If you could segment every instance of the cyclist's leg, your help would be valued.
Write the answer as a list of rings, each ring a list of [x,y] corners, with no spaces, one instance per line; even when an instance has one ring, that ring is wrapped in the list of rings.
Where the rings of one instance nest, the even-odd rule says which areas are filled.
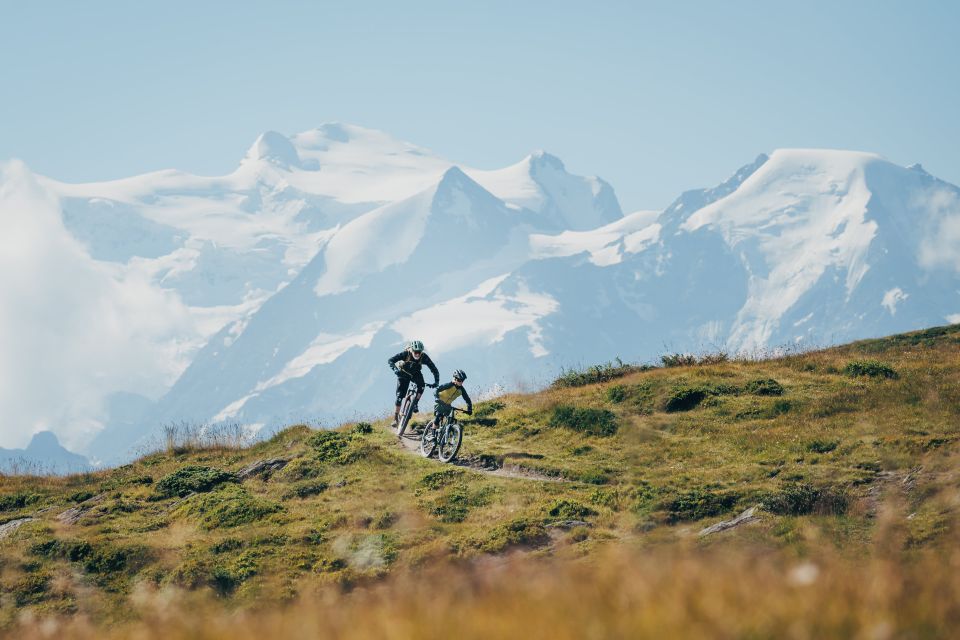
[[[413,412],[416,413],[419,411],[419,401],[424,391],[425,386],[425,382],[423,378],[422,373],[418,373],[414,378],[414,382],[417,386],[416,387],[417,392],[414,401],[414,405]]]
[[[403,377],[399,377],[397,382],[394,420],[394,424],[398,423],[400,406],[409,386],[410,382],[409,378]]]

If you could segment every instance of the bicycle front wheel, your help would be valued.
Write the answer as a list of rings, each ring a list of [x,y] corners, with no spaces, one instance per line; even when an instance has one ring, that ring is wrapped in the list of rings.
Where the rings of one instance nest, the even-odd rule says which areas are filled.
[[[461,445],[462,439],[462,428],[458,423],[453,423],[448,425],[441,435],[439,444],[438,457],[442,462],[449,462],[455,458]]]
[[[407,395],[404,399],[400,409],[399,417],[397,427],[397,436],[402,438],[412,414],[413,400],[411,396]]]
[[[420,438],[420,452],[423,457],[430,458],[436,447],[436,437],[438,430],[433,421],[431,421],[425,426]]]

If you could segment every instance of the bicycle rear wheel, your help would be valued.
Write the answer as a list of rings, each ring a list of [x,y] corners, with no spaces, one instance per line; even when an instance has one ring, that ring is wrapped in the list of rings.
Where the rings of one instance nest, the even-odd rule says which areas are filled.
[[[421,434],[420,445],[420,452],[423,457],[429,458],[433,453],[436,447],[436,437],[438,430],[434,421],[430,421],[424,428]]]
[[[438,458],[443,462],[449,462],[455,458],[461,445],[462,439],[462,429],[460,425],[456,423],[451,423],[443,430],[438,447]]]

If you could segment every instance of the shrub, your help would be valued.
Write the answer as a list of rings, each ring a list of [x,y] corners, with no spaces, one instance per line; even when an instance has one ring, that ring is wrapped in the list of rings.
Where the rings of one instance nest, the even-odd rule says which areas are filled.
[[[35,543],[29,547],[28,553],[35,556],[53,559],[65,559],[75,563],[83,560],[90,556],[93,552],[93,547],[89,542],[81,541],[50,539]]]
[[[221,554],[240,549],[244,545],[241,540],[234,538],[226,538],[211,545],[210,550],[211,554]]]
[[[611,402],[617,404],[622,403],[626,399],[627,393],[626,387],[622,385],[617,385],[610,387],[607,391],[607,399]]]
[[[11,494],[0,496],[0,512],[18,510],[35,503],[40,499],[38,495],[29,493],[21,492],[19,493]]]
[[[699,405],[708,393],[701,387],[692,387],[682,386],[674,388],[666,402],[664,407],[667,412],[687,411],[692,409]]]
[[[466,518],[469,511],[468,498],[465,488],[460,487],[443,496],[436,499],[430,509],[430,513],[436,517],[442,522],[449,523],[456,523],[463,522]]]
[[[209,491],[221,484],[229,482],[238,482],[238,478],[233,474],[216,468],[203,466],[186,466],[160,480],[156,486],[157,493],[165,497],[179,496],[183,497],[191,493],[200,493]]]
[[[661,361],[664,367],[669,368],[687,366],[720,364],[729,361],[729,355],[725,352],[719,352],[703,354],[698,356],[693,354],[679,354],[681,353],[668,354],[661,356]]]
[[[318,481],[306,481],[294,485],[283,497],[288,499],[295,497],[301,499],[320,494],[328,488],[327,482]]]
[[[814,440],[806,444],[807,451],[818,453],[828,453],[836,449],[840,441],[833,440],[829,441],[825,440]]]
[[[649,370],[652,367],[625,364],[618,358],[615,363],[611,362],[592,366],[585,369],[566,369],[561,374],[551,385],[555,387],[578,387],[603,382],[624,376],[634,372]]]
[[[208,530],[238,526],[259,520],[282,509],[279,505],[250,495],[244,488],[234,485],[227,485],[214,492],[196,495],[187,499],[179,509],[180,512],[198,517],[202,527]]]
[[[511,547],[522,545],[541,546],[550,540],[542,521],[525,518],[520,518],[496,526],[485,540],[479,545],[482,550],[489,552],[499,552]]]
[[[767,396],[781,396],[784,392],[784,387],[777,381],[771,378],[766,379],[758,379],[748,382],[745,388],[747,392],[754,395]]]
[[[308,458],[296,458],[289,463],[279,472],[279,476],[283,479],[289,481],[295,481],[316,478],[322,474],[323,470],[322,466],[315,460]]]
[[[574,501],[565,499],[558,499],[550,507],[547,514],[553,518],[564,520],[582,520],[589,516],[596,515],[596,511]]]
[[[737,494],[730,492],[720,492],[705,488],[697,488],[676,495],[664,502],[662,506],[669,512],[669,518],[671,522],[696,520],[721,514],[727,511],[734,506],[739,498]]]
[[[596,485],[603,485],[608,483],[610,479],[608,474],[601,470],[597,470],[588,470],[581,473],[577,478],[581,482]]]
[[[15,606],[22,607],[41,602],[45,597],[50,585],[51,576],[45,572],[39,572],[24,577],[13,584],[11,591]]]
[[[783,484],[777,491],[771,492],[762,497],[763,508],[773,513],[783,515],[805,515],[813,513],[826,514],[841,514],[846,511],[848,504],[848,499],[844,491],[826,487],[815,487],[807,483],[793,482]]]
[[[69,496],[68,500],[75,503],[81,503],[86,501],[95,496],[94,492],[86,491],[80,491]]]
[[[315,450],[317,459],[324,462],[337,460],[348,444],[348,438],[343,434],[338,432],[323,430],[314,434],[308,441],[308,445]]]
[[[844,374],[851,377],[864,377],[894,379],[899,376],[894,369],[888,365],[882,362],[869,360],[870,361],[853,361],[848,363],[843,370]]]
[[[369,434],[373,432],[373,427],[370,423],[366,422],[360,422],[355,425],[354,430],[354,434],[365,435]]]
[[[615,415],[608,410],[583,407],[576,407],[568,405],[560,405],[555,407],[549,423],[551,427],[561,427],[570,429],[578,432],[596,436],[613,436],[617,431],[618,427]]]
[[[433,490],[439,489],[461,478],[464,474],[463,470],[451,468],[447,468],[423,475],[419,483],[426,488]]]
[[[488,401],[484,402],[478,403],[474,409],[473,418],[486,418],[495,413],[505,408],[505,404],[500,401]]]

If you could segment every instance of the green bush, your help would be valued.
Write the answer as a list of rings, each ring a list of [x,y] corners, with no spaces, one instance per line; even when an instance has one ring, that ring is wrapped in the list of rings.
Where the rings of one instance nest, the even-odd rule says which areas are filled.
[[[365,435],[369,434],[373,432],[373,427],[370,423],[366,422],[360,422],[355,425],[354,430],[354,434]]]
[[[665,501],[662,506],[669,512],[669,520],[673,522],[682,521],[691,521],[718,515],[727,511],[733,507],[739,498],[738,494],[731,492],[722,492],[704,488],[697,488],[673,496]]]
[[[465,488],[459,487],[446,494],[435,499],[429,510],[432,515],[438,518],[441,522],[450,523],[456,523],[463,522],[466,518],[469,512],[468,497]]]
[[[698,365],[705,365],[720,364],[729,361],[729,355],[725,352],[721,352],[702,354],[698,356],[693,354],[682,354],[678,353],[662,355],[661,360],[664,367],[669,368]]]
[[[589,516],[596,515],[596,511],[577,502],[565,499],[558,499],[550,507],[547,514],[553,518],[563,520],[583,520]]]
[[[622,403],[626,399],[627,393],[626,387],[622,385],[617,385],[610,387],[607,391],[607,399],[614,404]]]
[[[754,395],[767,396],[781,396],[784,392],[784,387],[777,381],[771,378],[766,379],[758,379],[748,382],[745,388],[747,392]]]
[[[35,543],[29,547],[28,553],[35,556],[53,559],[65,559],[75,563],[87,559],[94,551],[93,547],[89,542],[83,541],[49,539]]]
[[[695,387],[681,386],[673,389],[664,406],[665,410],[669,412],[687,411],[693,409],[703,401],[707,394],[706,390],[701,387]]]
[[[288,481],[296,481],[316,478],[323,474],[323,468],[319,462],[310,458],[304,458],[296,458],[290,462],[279,472],[278,476],[282,479]]]
[[[602,485],[607,484],[610,480],[609,476],[605,471],[593,469],[582,472],[577,478],[581,482],[596,485]]]
[[[617,431],[618,427],[615,415],[608,410],[585,407],[578,407],[567,405],[560,405],[555,407],[549,423],[551,427],[558,427],[567,428],[578,432],[596,436],[613,436]]]
[[[50,585],[51,577],[49,573],[43,572],[38,572],[26,576],[18,580],[12,586],[11,592],[15,606],[21,607],[42,602],[45,598]]]
[[[19,493],[11,494],[0,496],[0,512],[18,510],[35,503],[39,500],[39,496],[31,493],[21,492]]]
[[[509,548],[522,545],[533,546],[541,546],[550,540],[542,521],[525,518],[519,518],[499,525],[493,528],[488,537],[479,544],[481,550],[489,552],[499,552]]]
[[[836,449],[839,443],[837,440],[814,440],[806,444],[807,451],[823,454],[824,453],[828,453]]]
[[[568,387],[577,387],[604,382],[636,372],[648,370],[652,367],[625,364],[618,358],[615,363],[611,362],[592,366],[585,369],[568,369],[563,371],[560,376],[553,381],[552,386],[561,388]]]
[[[762,502],[765,509],[773,513],[783,515],[804,515],[815,513],[826,515],[838,515],[846,512],[849,502],[845,491],[827,487],[815,487],[811,484],[799,482],[784,483],[777,491],[768,493],[762,497]]]
[[[94,492],[86,491],[80,491],[69,496],[68,500],[75,503],[81,503],[86,501],[95,496]]]
[[[448,485],[457,480],[461,479],[465,473],[462,470],[453,468],[446,468],[426,474],[420,479],[420,485],[428,489],[436,490]]]
[[[183,497],[191,493],[200,493],[209,491],[223,483],[238,482],[236,475],[216,468],[204,466],[186,466],[160,480],[156,486],[156,490],[159,495],[166,497],[178,496]]]
[[[237,550],[243,547],[243,542],[236,538],[226,538],[211,545],[210,550],[211,554],[221,554]]]
[[[284,497],[289,499],[295,497],[301,499],[320,494],[329,487],[325,481],[313,481],[306,481],[293,485]]]
[[[326,430],[320,430],[308,439],[308,445],[315,450],[317,459],[324,462],[331,461],[337,461],[349,443],[348,438],[343,434],[338,432]]]
[[[475,406],[473,416],[474,419],[481,418],[486,418],[506,407],[502,401],[488,401],[479,403]]]
[[[851,377],[864,377],[894,379],[899,376],[894,369],[887,364],[877,361],[867,360],[869,361],[853,361],[848,363],[843,370],[844,374]]]
[[[242,487],[234,485],[225,485],[216,491],[192,496],[179,507],[178,512],[197,517],[202,527],[208,530],[238,526],[259,520],[282,509],[278,504],[252,496]]]

